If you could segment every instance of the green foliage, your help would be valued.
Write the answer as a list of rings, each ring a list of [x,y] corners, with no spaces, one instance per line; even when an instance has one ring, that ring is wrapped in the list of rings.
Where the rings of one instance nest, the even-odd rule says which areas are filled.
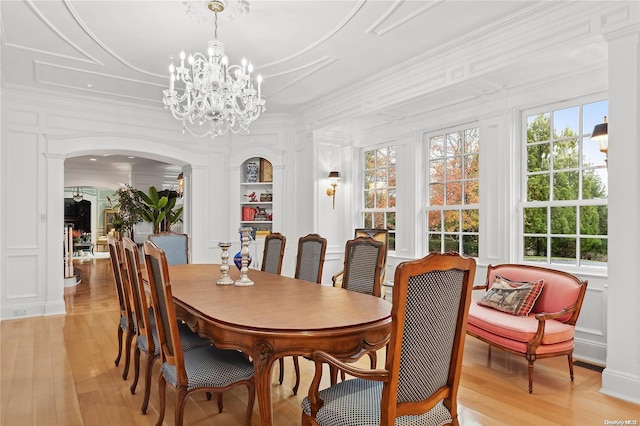
[[[541,114],[528,121],[527,136],[527,169],[530,174],[527,180],[527,201],[606,199],[606,188],[599,175],[593,169],[585,169],[582,174],[582,194],[579,193],[580,174],[577,170],[580,164],[578,135],[566,128],[551,141],[549,114]],[[607,235],[608,218],[606,206],[581,206],[580,211],[580,225],[578,230],[576,207],[552,207],[547,218],[547,208],[524,208],[524,232],[530,234],[546,234],[548,219],[552,235]],[[576,237],[568,238],[553,238],[551,242],[551,256],[555,257],[576,259]],[[606,259],[607,252],[606,239],[594,238],[581,238],[581,253],[589,253],[588,258],[599,259]],[[546,256],[547,245],[545,237],[525,237],[525,253],[529,256]]]
[[[128,232],[133,240],[133,229],[134,225],[143,221],[143,219],[140,213],[141,201],[137,190],[128,184],[125,184],[112,195],[118,199],[118,201],[113,207],[116,214],[114,221],[114,228],[116,231],[125,233]]]
[[[172,224],[178,222],[181,218],[183,207],[174,210],[177,199],[175,192],[166,190],[159,193],[155,187],[151,186],[147,195],[142,191],[137,191],[141,201],[140,214],[144,221],[151,223],[153,228],[153,232],[157,233],[163,230],[170,231]]]

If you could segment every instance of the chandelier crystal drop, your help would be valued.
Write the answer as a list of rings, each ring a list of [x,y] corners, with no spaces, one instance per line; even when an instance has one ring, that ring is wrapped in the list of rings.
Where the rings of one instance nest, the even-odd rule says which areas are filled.
[[[222,135],[229,131],[236,133],[248,130],[249,125],[265,110],[265,101],[261,96],[261,87],[262,77],[258,74],[255,86],[251,79],[254,66],[243,57],[241,65],[230,65],[223,42],[217,39],[217,14],[225,9],[223,3],[217,0],[209,2],[208,7],[215,14],[214,27],[214,39],[209,41],[207,54],[196,53],[189,56],[186,68],[185,63],[186,56],[183,50],[180,54],[180,66],[176,67],[172,62],[169,68],[170,74],[169,89],[163,91],[165,108],[169,109],[174,117],[183,122],[183,131],[199,137],[206,136],[214,137]]]

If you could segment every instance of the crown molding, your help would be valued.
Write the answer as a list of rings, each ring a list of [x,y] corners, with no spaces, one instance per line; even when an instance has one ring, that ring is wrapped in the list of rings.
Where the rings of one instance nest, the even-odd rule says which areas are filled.
[[[603,28],[598,22],[604,22],[619,28],[637,27],[639,18],[636,13],[629,13],[631,9],[637,6],[627,2],[541,2],[503,21],[498,22],[399,65],[382,74],[378,74],[354,86],[351,90],[318,99],[301,109],[299,116],[311,129],[335,125],[340,122],[380,111],[454,87],[463,82],[481,78],[495,71],[529,61],[537,55],[544,57],[561,50],[570,51],[601,40]],[[549,77],[541,73],[543,79]]]

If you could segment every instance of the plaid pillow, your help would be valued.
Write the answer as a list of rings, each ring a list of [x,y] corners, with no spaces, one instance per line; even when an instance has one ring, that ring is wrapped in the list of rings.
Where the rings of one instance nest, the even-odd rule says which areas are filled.
[[[543,279],[533,282],[516,282],[497,275],[494,282],[478,303],[480,305],[496,309],[503,312],[518,316],[527,316],[531,311],[537,299],[541,293],[544,283]]]

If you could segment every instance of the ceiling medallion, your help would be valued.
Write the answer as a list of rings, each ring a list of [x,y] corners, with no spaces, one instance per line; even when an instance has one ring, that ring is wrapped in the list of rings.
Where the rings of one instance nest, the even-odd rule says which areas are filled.
[[[195,136],[208,136],[213,137],[222,135],[229,131],[233,133],[248,131],[248,127],[265,109],[265,101],[261,96],[261,87],[262,77],[258,74],[255,87],[251,80],[253,69],[252,64],[243,58],[241,65],[230,65],[226,55],[224,43],[217,39],[218,14],[225,9],[225,2],[218,0],[208,2],[208,9],[214,16],[214,39],[209,41],[206,55],[199,53],[189,55],[186,68],[184,50],[180,54],[180,64],[177,68],[173,63],[169,66],[170,76],[170,88],[163,91],[165,108],[169,109],[174,117],[183,122],[183,132],[188,132]]]
[[[216,2],[212,2],[209,0],[184,0],[183,3],[186,9],[187,14],[195,19],[198,24],[213,24],[215,18],[212,14],[211,4],[216,3],[216,8],[221,8],[218,12],[225,10],[225,13],[219,17],[219,22],[220,24],[232,22],[237,18],[242,15],[249,12],[249,2],[246,0],[221,0]]]

